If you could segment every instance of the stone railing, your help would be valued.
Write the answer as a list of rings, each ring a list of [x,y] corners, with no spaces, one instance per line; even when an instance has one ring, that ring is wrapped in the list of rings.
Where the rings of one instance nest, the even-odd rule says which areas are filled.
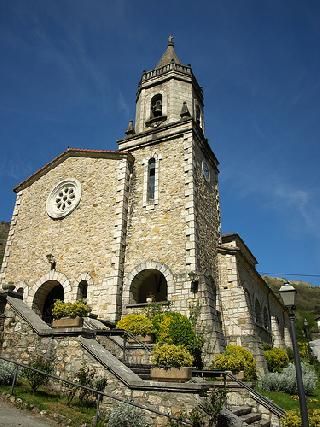
[[[173,62],[172,63],[162,66],[164,67],[157,68],[153,70],[145,72],[144,73],[141,79],[141,83],[152,78],[161,76],[171,71],[175,71],[192,76],[192,71],[190,66],[186,66],[181,64],[177,64]]]

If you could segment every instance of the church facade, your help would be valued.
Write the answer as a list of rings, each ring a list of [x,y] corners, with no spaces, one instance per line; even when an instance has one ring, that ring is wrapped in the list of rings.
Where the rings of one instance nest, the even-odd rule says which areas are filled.
[[[23,293],[23,300],[46,320],[50,322],[52,303],[58,298],[69,302],[84,297],[100,319],[113,323],[126,313],[140,311],[151,301],[170,305],[171,309],[188,315],[193,306],[200,310],[200,324],[206,340],[205,353],[209,355],[222,351],[228,342],[245,345],[259,355],[264,342],[280,347],[289,344],[287,333],[287,317],[282,305],[256,271],[256,260],[238,234],[221,235],[218,178],[218,161],[205,136],[204,125],[203,94],[190,65],[183,65],[175,53],[173,39],[169,38],[167,49],[154,69],[143,73],[137,91],[135,122],[129,122],[125,138],[118,141],[118,150],[114,151],[69,148],[15,188],[17,199],[13,214],[0,276],[2,284],[13,282],[18,291]]]

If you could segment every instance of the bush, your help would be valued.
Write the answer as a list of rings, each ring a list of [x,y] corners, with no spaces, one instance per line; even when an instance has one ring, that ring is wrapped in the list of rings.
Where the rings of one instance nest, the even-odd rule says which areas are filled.
[[[85,362],[83,362],[80,369],[75,373],[73,377],[67,378],[74,383],[80,386],[85,386],[99,391],[103,391],[107,383],[106,378],[96,376],[96,371],[94,368],[90,368]],[[77,396],[82,404],[89,404],[93,402],[97,398],[97,394],[89,390],[79,387],[78,388],[71,385],[66,385],[66,391],[68,404],[72,404],[71,403],[75,396]]]
[[[256,365],[254,357],[250,351],[240,346],[234,345],[227,345],[225,352],[223,354],[219,354],[215,356],[212,363],[211,368],[225,370],[230,370],[233,372],[237,373],[244,370],[244,380],[252,380],[256,379]]]
[[[153,327],[152,321],[144,314],[129,314],[124,316],[121,320],[117,322],[117,327],[126,331],[134,335],[140,335],[144,336],[152,333]]]
[[[11,385],[14,377],[15,368],[16,369],[14,364],[0,359],[0,385]]]
[[[154,365],[159,367],[168,368],[174,367],[178,368],[183,367],[188,367],[192,366],[193,358],[189,351],[184,347],[180,345],[168,344],[157,344],[152,351],[151,360]]]
[[[186,316],[176,312],[167,312],[163,313],[159,313],[152,318],[153,323],[153,329],[156,338],[156,342],[163,344],[183,345],[192,355],[196,363],[197,367],[202,368],[202,362],[201,357],[203,342],[202,338],[197,335],[193,324]]]
[[[25,377],[29,384],[33,393],[41,386],[48,383],[50,377],[49,376],[53,371],[53,364],[52,359],[44,356],[38,356],[28,365],[32,368],[34,368],[44,372],[43,374],[40,373],[27,368],[23,368],[23,377]]]
[[[285,417],[281,419],[281,427],[301,427],[302,423],[301,418],[298,412],[296,411],[291,410],[286,413]],[[308,413],[309,423],[309,427],[319,427],[320,425],[320,410],[316,409],[312,410],[309,410]]]
[[[144,413],[139,409],[127,403],[121,403],[113,408],[110,412],[107,417],[107,427],[149,427],[150,425],[145,418]]]
[[[84,317],[88,315],[91,311],[91,309],[86,303],[81,300],[78,300],[73,303],[66,303],[60,300],[57,300],[54,304],[52,311],[53,318],[56,319],[60,319],[64,317],[69,317],[74,318],[78,316],[80,317]]]
[[[291,363],[279,373],[271,373],[267,374],[262,378],[261,383],[262,388],[268,391],[282,391],[293,395],[297,393],[296,374],[295,365]],[[313,367],[305,363],[302,363],[302,372],[304,388],[307,395],[312,395],[315,390],[317,383],[317,376]]]
[[[279,372],[284,368],[288,366],[289,362],[289,358],[286,351],[283,349],[277,348],[273,348],[264,352],[264,356],[267,362],[268,370],[271,372]]]

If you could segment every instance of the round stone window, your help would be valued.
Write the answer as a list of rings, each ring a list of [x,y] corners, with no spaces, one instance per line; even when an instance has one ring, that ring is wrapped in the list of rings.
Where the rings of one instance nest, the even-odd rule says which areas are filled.
[[[52,218],[60,218],[64,217],[72,212],[76,208],[80,201],[81,197],[81,184],[78,180],[74,179],[67,179],[62,181],[54,187],[47,199],[46,206],[46,210],[48,215]]]

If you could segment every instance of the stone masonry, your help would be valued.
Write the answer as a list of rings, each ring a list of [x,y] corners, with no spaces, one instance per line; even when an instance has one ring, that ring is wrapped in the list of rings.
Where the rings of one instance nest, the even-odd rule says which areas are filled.
[[[204,354],[205,364],[209,365],[214,354],[223,351],[226,344],[231,342],[246,346],[255,352],[261,370],[265,367],[262,355],[262,342],[281,347],[288,344],[287,318],[282,306],[256,271],[256,260],[238,235],[221,236],[218,176],[218,161],[205,136],[203,94],[190,65],[183,65],[175,53],[172,37],[167,48],[155,69],[143,73],[137,90],[135,123],[130,121],[125,137],[118,141],[118,151],[68,149],[16,187],[17,198],[6,245],[0,276],[1,285],[12,282],[27,304],[45,319],[62,286],[65,302],[85,298],[99,318],[113,324],[125,313],[143,311],[148,297],[169,305],[171,309],[187,315],[193,307],[199,308],[199,331],[205,335]]]

